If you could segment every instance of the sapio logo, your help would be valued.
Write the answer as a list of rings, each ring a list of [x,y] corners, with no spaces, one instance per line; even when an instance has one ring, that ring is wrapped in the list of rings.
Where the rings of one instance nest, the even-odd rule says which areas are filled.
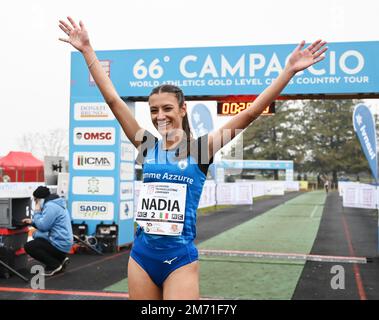
[[[93,145],[97,144],[106,145],[113,145],[115,142],[115,129],[111,127],[109,128],[74,128],[74,145]]]
[[[81,205],[79,208],[80,212],[91,213],[95,212],[96,213],[103,213],[107,211],[107,206],[101,205]]]
[[[109,202],[80,202],[74,201],[72,205],[73,218],[76,219],[113,219],[113,203]]]

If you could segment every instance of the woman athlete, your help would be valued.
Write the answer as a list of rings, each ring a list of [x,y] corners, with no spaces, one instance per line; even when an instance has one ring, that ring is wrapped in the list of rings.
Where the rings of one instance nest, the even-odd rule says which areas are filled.
[[[274,82],[257,97],[251,107],[236,115],[222,127],[196,140],[192,139],[187,118],[187,108],[183,94],[180,88],[170,85],[163,85],[152,90],[148,100],[152,122],[162,136],[161,140],[156,139],[153,135],[140,127],[127,105],[118,95],[110,79],[101,66],[91,45],[86,28],[80,20],[78,26],[71,17],[67,17],[68,21],[59,20],[59,26],[68,37],[59,39],[70,44],[81,52],[96,83],[105,101],[114,114],[128,138],[139,151],[138,159],[143,165],[143,185],[135,218],[138,225],[128,265],[128,283],[130,299],[199,299],[199,274],[198,251],[194,244],[196,233],[196,211],[208,168],[215,154],[240,131],[244,129],[261,114],[264,109],[273,102],[295,74],[324,59],[325,46],[326,42],[318,40],[304,49],[305,41],[301,42],[291,54],[285,67]]]

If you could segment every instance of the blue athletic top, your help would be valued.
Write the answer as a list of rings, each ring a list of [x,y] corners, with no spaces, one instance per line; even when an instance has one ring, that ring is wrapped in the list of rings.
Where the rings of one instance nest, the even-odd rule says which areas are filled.
[[[177,236],[148,234],[138,225],[136,235],[143,243],[156,249],[164,249],[180,247],[193,241],[196,236],[196,214],[199,202],[210,161],[207,160],[208,150],[208,144],[207,135],[201,137],[193,141],[194,148],[191,146],[191,154],[186,157],[177,158],[178,153],[178,149],[170,150],[164,150],[162,147],[162,140],[158,140],[147,131],[148,140],[154,137],[154,143],[146,143],[141,149],[137,161],[142,162],[143,168],[143,183],[154,182],[182,183],[187,185],[185,213],[184,225],[182,234]],[[206,150],[206,155],[202,154],[201,150]],[[156,177],[159,173],[159,179]]]

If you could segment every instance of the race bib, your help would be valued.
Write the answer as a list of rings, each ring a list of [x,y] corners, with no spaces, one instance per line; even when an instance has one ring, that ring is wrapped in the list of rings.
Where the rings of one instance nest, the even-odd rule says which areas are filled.
[[[187,186],[186,184],[153,182],[143,183],[140,191],[135,219],[136,222],[143,228],[145,233],[161,235],[165,235],[178,236],[182,234],[185,216],[185,209]]]

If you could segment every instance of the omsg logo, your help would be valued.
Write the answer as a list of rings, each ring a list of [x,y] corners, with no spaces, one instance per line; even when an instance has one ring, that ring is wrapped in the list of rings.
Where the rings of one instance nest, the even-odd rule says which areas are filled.
[[[107,145],[113,145],[115,142],[115,129],[111,127],[107,128],[74,128],[74,145],[92,145],[96,144]]]

